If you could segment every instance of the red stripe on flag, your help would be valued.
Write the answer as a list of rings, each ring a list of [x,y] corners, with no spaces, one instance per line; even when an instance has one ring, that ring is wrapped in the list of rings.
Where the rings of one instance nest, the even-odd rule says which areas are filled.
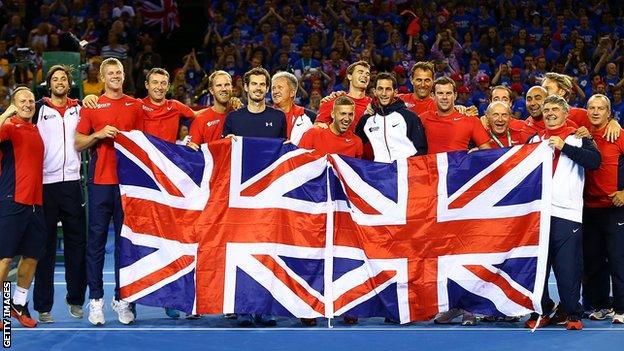
[[[195,259],[194,256],[186,255],[177,259],[168,265],[130,284],[120,287],[120,295],[122,298],[126,298],[140,292],[145,289],[149,288],[167,278],[179,272],[193,263]]]
[[[382,214],[364,200],[355,192],[348,186],[348,182],[344,178],[340,172],[336,172],[337,176],[341,181],[341,183],[344,187],[345,192],[349,201],[359,209],[363,213],[369,215],[378,215]],[[331,158],[327,158],[334,168],[334,169],[338,169],[338,167],[334,160],[330,157]]]
[[[302,285],[292,278],[280,264],[272,257],[268,255],[253,255],[257,260],[272,271],[279,280],[291,289],[304,301],[317,312],[324,315],[324,303],[318,300],[318,298],[309,293]]]
[[[516,289],[504,278],[501,275],[494,273],[480,265],[465,265],[464,267],[484,281],[497,285],[504,293],[508,298],[517,304],[530,310],[534,309],[533,303],[529,297],[523,294]]]
[[[174,185],[161,169],[156,166],[149,158],[147,153],[130,139],[122,134],[118,134],[115,141],[126,149],[142,162],[146,166],[150,169],[157,181],[167,192],[173,196],[184,197],[183,193]]]
[[[380,286],[385,283],[396,275],[396,271],[392,270],[387,270],[379,273],[375,276],[368,279],[368,280],[340,296],[334,303],[334,310],[337,311],[357,299],[369,293]]]
[[[535,150],[535,148],[523,147],[511,157],[506,160],[495,169],[477,182],[451,203],[448,208],[453,209],[462,208],[486,190],[510,171],[526,158],[531,153]]]
[[[264,190],[276,180],[297,168],[309,163],[317,160],[319,158],[312,158],[308,153],[304,153],[279,164],[278,166],[260,179],[241,191],[241,196],[255,196]]]

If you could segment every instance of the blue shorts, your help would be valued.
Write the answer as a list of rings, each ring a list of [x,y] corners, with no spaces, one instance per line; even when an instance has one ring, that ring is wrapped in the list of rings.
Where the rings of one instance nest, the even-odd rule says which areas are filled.
[[[0,201],[0,243],[0,258],[12,258],[15,256],[21,255],[26,257],[38,259],[43,250],[46,236],[45,225],[42,206],[36,205],[24,205],[8,200]]]

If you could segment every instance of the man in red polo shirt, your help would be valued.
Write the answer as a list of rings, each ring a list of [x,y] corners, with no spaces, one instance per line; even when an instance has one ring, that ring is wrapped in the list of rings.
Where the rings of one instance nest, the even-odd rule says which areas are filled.
[[[229,73],[219,70],[212,73],[208,79],[208,84],[210,93],[214,98],[213,105],[201,112],[191,124],[189,134],[191,137],[191,147],[195,148],[199,145],[221,139],[225,118],[230,109],[230,105],[233,94],[232,79]]]
[[[491,148],[500,148],[509,147],[524,143],[521,137],[520,131],[511,129],[510,122],[514,119],[509,105],[502,101],[494,101],[489,104],[485,116],[488,121],[489,128],[488,132],[491,137],[490,144]]]
[[[489,145],[490,137],[482,125],[479,119],[475,117],[471,117],[458,113],[455,109],[454,103],[457,96],[454,81],[447,77],[443,76],[435,80],[433,87],[434,97],[436,104],[436,112],[424,112],[420,117],[425,129],[425,133],[427,138],[428,153],[437,153],[453,151],[468,150],[470,144],[482,149],[490,149]]]
[[[11,316],[17,319],[23,326],[32,328],[38,324],[30,316],[27,302],[28,292],[34,276],[38,259],[43,249],[46,235],[42,206],[43,163],[44,147],[43,142],[36,127],[31,121],[35,111],[35,96],[27,87],[19,87],[14,91],[10,105],[0,117],[0,261],[0,281],[6,281],[13,256],[22,255],[19,263],[17,285],[10,303]]]
[[[624,165],[621,161],[624,154],[624,138],[620,137],[613,142],[609,142],[603,135],[611,115],[611,105],[609,99],[600,93],[589,98],[587,105],[588,115],[591,125],[592,136],[602,157],[602,162],[597,170],[586,170],[586,180],[584,192],[583,227],[583,262],[584,269],[583,300],[595,310],[588,317],[593,320],[603,320],[611,317],[614,324],[624,324],[624,225]],[[609,294],[611,288],[609,281],[611,281],[614,301],[610,303]]]
[[[169,74],[165,69],[159,68],[152,68],[146,75],[145,86],[148,92],[148,96],[142,99],[144,116],[144,132],[152,135],[171,143],[176,143],[181,118],[192,120],[205,110],[198,111],[194,111],[189,107],[177,100],[164,98],[169,88]]]
[[[366,90],[370,81],[370,65],[365,61],[357,61],[348,66],[347,71],[347,78],[349,82],[349,90],[346,95],[351,98],[355,104],[355,113],[354,120],[349,129],[353,132],[355,127],[366,110],[372,99],[366,95]],[[332,122],[331,113],[333,109],[333,104],[336,98],[335,97],[321,103],[316,119],[315,124],[326,128]]]
[[[116,168],[116,155],[112,141],[119,131],[143,130],[143,115],[142,102],[123,93],[124,71],[120,60],[109,58],[103,61],[100,68],[100,74],[105,86],[105,93],[99,97],[96,109],[84,108],[80,111],[81,118],[76,129],[75,146],[78,151],[90,149],[91,160],[89,166],[88,192],[89,196],[89,223],[86,258],[90,303],[89,321],[95,325],[103,325],[105,321],[103,311],[103,289],[102,272],[104,263],[105,247],[110,220],[113,219],[115,231],[115,275],[116,279],[115,298],[112,303],[112,307],[118,314],[121,324],[130,324],[135,320],[129,303],[119,299],[119,252],[118,248],[123,218]]]
[[[348,96],[340,96],[334,102],[331,115],[333,120],[328,128],[312,128],[305,132],[299,144],[300,148],[313,149],[324,154],[333,153],[353,157],[361,158],[363,153],[363,145],[361,139],[350,130],[350,127],[353,122],[355,114],[355,104]]]
[[[434,67],[433,63],[427,62],[417,62],[412,67],[410,71],[410,76],[413,87],[413,93],[405,94],[398,94],[397,97],[404,101],[408,109],[415,113],[419,116],[425,112],[436,112],[436,105],[435,101],[431,95],[434,81]]]

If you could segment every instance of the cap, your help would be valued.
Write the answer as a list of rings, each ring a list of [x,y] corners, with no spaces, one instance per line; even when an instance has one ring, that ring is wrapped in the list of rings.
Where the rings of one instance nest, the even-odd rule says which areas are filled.
[[[468,87],[464,86],[460,86],[457,90],[457,93],[465,93],[469,94],[470,93],[470,89]]]
[[[452,74],[450,78],[455,81],[461,81],[463,80],[462,75],[458,73],[453,73],[455,74]]]
[[[514,91],[519,94],[522,94],[523,90],[523,88],[521,84],[519,83],[513,83],[510,88],[513,92]]]
[[[482,75],[478,78],[478,82],[489,82],[490,80],[488,75]]]
[[[522,70],[521,69],[516,67],[511,70],[511,74],[512,76],[515,75],[520,75],[522,74]]]

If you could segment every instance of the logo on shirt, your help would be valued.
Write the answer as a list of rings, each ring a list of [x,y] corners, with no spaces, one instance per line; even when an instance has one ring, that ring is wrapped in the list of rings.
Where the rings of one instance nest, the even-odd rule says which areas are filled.
[[[267,127],[271,126],[272,128],[273,124],[272,122],[265,122],[265,126]]]
[[[369,128],[369,132],[372,132],[377,131],[381,128],[377,126],[376,126],[374,127]]]
[[[43,119],[46,120],[51,119],[55,117],[55,115],[43,115]]]
[[[110,107],[111,105],[111,103],[107,103],[99,104],[99,102],[96,106],[97,109],[101,109]]]
[[[143,110],[150,112],[153,112],[154,110],[153,108],[149,107],[150,106],[143,105]],[[126,106],[128,106],[127,104]]]
[[[171,111],[172,107],[170,106],[166,108],[168,109],[166,110]]]
[[[299,122],[294,125],[296,126],[301,126],[303,123],[303,121],[299,121]]]
[[[211,120],[213,121],[208,121],[206,124],[206,126],[210,127],[218,124],[219,122],[219,120]]]
[[[392,125],[392,127],[395,127],[399,125],[399,123]]]
[[[461,118],[453,118],[453,121],[457,121],[461,120]]]
[[[350,141],[351,143],[352,139],[347,139],[349,138],[345,139],[345,142],[349,143]]]
[[[126,106],[130,106],[134,104],[131,102],[127,102],[123,104]]]

